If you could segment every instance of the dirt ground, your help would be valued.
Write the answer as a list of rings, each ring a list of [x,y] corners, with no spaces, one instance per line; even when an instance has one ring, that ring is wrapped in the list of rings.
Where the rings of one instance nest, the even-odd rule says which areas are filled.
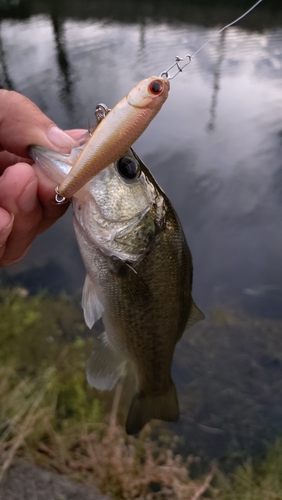
[[[91,489],[73,482],[68,479],[51,472],[43,470],[30,463],[18,460],[14,463],[7,472],[0,489],[0,500],[109,500],[109,498],[98,492],[98,490]]]

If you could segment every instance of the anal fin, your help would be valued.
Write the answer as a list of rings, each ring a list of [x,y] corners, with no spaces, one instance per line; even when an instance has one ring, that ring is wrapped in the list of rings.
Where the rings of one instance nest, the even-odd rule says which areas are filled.
[[[120,377],[125,374],[125,370],[126,360],[120,355],[113,350],[108,341],[106,333],[105,332],[96,339],[96,344],[87,365],[86,371],[88,383],[93,387],[100,390],[111,390],[115,385]]]

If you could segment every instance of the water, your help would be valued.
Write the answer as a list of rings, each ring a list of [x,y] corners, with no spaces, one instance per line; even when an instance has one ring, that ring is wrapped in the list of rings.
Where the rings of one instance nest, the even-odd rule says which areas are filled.
[[[172,83],[169,97],[162,110],[135,145],[136,150],[169,196],[181,219],[194,261],[194,300],[205,313],[216,307],[228,307],[246,312],[259,318],[282,319],[282,234],[281,230],[282,210],[282,8],[274,1],[261,4],[245,21],[225,31],[204,48]],[[56,4],[18,1],[14,3],[1,3],[2,17],[0,28],[0,83],[2,87],[18,91],[30,98],[62,128],[87,127],[88,119],[93,122],[96,103],[103,102],[110,108],[141,79],[153,74],[158,74],[172,64],[175,56],[194,52],[221,27],[234,19],[250,6],[245,2],[212,5],[212,1],[200,7],[188,2],[131,3],[123,2],[102,5],[87,1]],[[84,271],[75,241],[70,212],[52,228],[39,237],[23,261],[1,272],[0,277],[25,285],[31,290],[46,288],[54,292],[63,289],[72,293],[83,286]]]

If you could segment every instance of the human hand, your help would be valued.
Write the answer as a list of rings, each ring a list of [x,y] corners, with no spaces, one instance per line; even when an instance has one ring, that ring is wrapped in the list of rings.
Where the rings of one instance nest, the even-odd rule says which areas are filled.
[[[61,152],[69,152],[71,148],[77,145],[76,140],[85,131],[79,130],[73,130],[66,133],[59,129],[48,117],[43,114],[37,106],[24,96],[12,91],[0,90],[0,228],[0,267],[11,265],[22,259],[36,236],[52,225],[57,219],[63,215],[68,207],[68,204],[60,206],[53,204],[55,184],[36,166],[30,158],[27,151],[28,146],[32,144],[39,144]]]

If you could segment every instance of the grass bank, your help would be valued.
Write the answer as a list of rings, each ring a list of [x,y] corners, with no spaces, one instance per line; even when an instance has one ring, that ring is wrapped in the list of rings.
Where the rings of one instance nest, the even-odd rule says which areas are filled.
[[[151,440],[152,428],[148,425],[138,438],[128,437],[118,422],[123,416],[118,412],[122,386],[118,385],[114,393],[101,394],[88,386],[85,379],[85,365],[92,348],[91,338],[87,338],[80,308],[66,297],[54,299],[43,295],[30,297],[24,289],[1,290],[0,301],[1,330],[0,335],[0,439],[1,463],[0,482],[16,456],[27,458],[42,466],[89,485],[97,485],[101,491],[117,499],[152,498],[175,498],[196,499],[208,487],[214,472],[199,480],[190,480],[191,457],[184,460],[173,451],[178,438],[168,433],[155,432],[158,438]]]
[[[89,387],[85,379],[85,365],[92,349],[92,341],[85,327],[80,307],[67,297],[30,296],[24,289],[0,290],[0,453],[0,483],[16,455],[23,457],[37,464],[88,485],[95,485],[114,499],[161,499],[196,500],[202,498],[211,498],[221,500],[278,500],[282,499],[281,469],[282,463],[282,440],[277,440],[266,455],[258,462],[247,460],[229,475],[222,473],[216,463],[211,463],[200,477],[195,477],[198,457],[183,457],[178,454],[179,438],[166,428],[157,424],[147,425],[137,438],[126,436],[122,424],[125,417],[123,404],[118,405],[130,389],[119,384],[114,392],[101,393]]]

